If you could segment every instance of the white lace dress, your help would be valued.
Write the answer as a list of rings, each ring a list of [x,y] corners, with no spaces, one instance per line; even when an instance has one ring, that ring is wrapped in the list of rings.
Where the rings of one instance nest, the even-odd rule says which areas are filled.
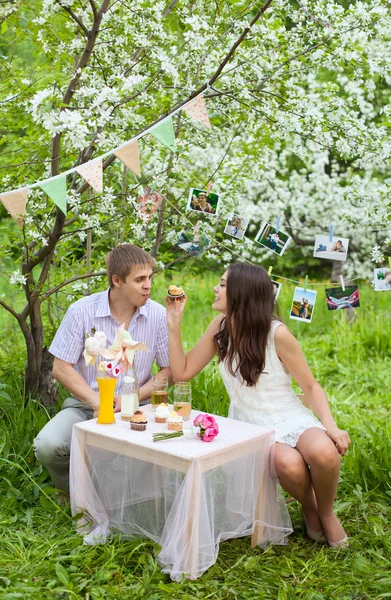
[[[307,429],[315,427],[325,430],[323,426],[310,410],[304,406],[292,388],[290,376],[282,363],[277,356],[274,343],[274,333],[278,326],[284,326],[281,322],[273,320],[266,351],[266,362],[264,370],[254,387],[250,387],[241,382],[240,375],[234,376],[229,372],[224,361],[219,364],[221,374],[230,399],[229,417],[235,419],[275,429],[275,441],[295,447],[301,434]]]

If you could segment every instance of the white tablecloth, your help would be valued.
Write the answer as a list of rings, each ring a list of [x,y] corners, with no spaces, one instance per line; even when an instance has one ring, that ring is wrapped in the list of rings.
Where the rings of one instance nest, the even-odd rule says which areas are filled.
[[[203,442],[196,436],[159,442],[152,442],[152,432],[167,431],[167,425],[155,423],[151,407],[143,407],[148,419],[146,432],[132,431],[128,422],[121,421],[119,414],[115,425],[98,425],[95,419],[74,425],[71,449],[70,484],[72,515],[83,513],[78,522],[78,529],[84,536],[85,544],[103,543],[110,533],[120,532],[122,536],[135,537],[146,536],[160,544],[162,549],[157,558],[164,572],[169,573],[173,580],[179,581],[184,573],[191,578],[197,578],[217,560],[219,541],[252,534],[253,545],[284,544],[292,529],[283,498],[277,498],[277,485],[270,473],[273,433],[258,426],[215,416],[221,432],[211,443]],[[199,412],[192,410],[192,421]]]

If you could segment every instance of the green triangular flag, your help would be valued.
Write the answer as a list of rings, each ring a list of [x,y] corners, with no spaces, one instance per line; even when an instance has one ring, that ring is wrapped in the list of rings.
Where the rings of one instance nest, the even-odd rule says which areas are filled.
[[[61,176],[53,178],[43,183],[39,183],[39,187],[47,194],[60,209],[65,215],[67,211],[66,177],[66,175]]]
[[[171,150],[175,152],[175,136],[172,118],[170,117],[166,119],[166,120],[159,124],[152,130],[149,133]]]

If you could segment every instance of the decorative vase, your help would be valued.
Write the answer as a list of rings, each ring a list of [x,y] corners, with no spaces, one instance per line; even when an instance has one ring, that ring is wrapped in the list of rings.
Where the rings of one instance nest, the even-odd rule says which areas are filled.
[[[97,423],[102,424],[110,424],[115,423],[114,410],[114,400],[115,390],[117,382],[117,378],[107,377],[97,377],[97,383],[99,388],[100,400],[99,412],[98,416]]]

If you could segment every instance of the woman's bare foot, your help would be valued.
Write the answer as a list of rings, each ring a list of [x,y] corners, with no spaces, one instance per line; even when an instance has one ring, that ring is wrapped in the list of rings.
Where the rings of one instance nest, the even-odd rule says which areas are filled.
[[[334,543],[340,541],[347,535],[343,528],[341,524],[335,514],[333,514],[329,517],[322,517],[321,521],[327,540]]]

